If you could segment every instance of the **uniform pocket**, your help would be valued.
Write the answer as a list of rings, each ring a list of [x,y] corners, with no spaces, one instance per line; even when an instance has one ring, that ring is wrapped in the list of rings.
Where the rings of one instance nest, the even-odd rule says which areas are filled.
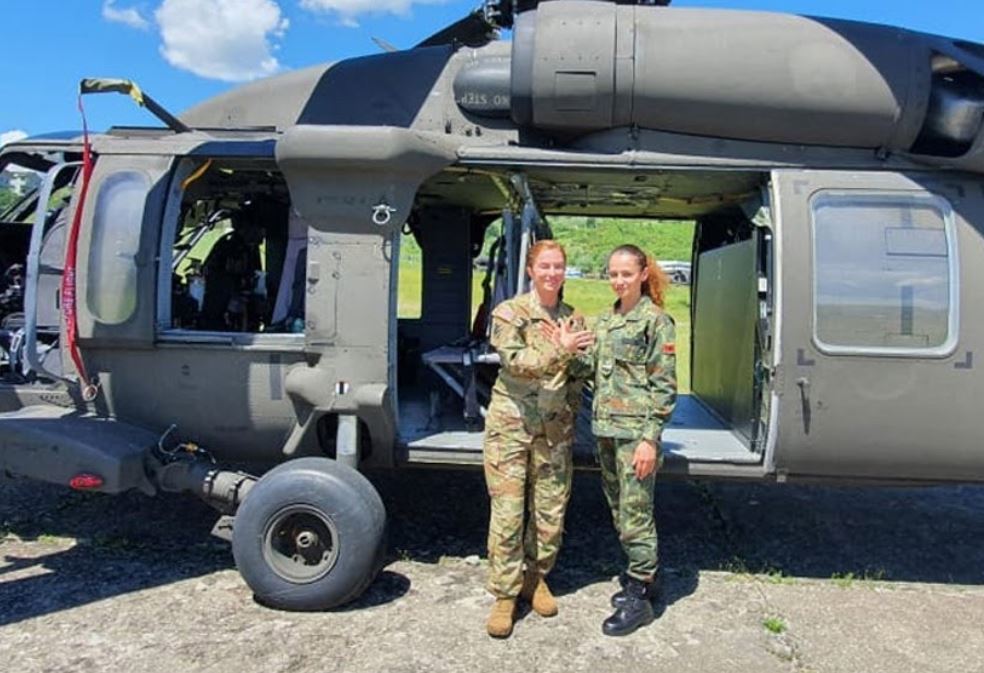
[[[493,430],[491,431],[487,430],[484,438],[483,447],[483,461],[487,466],[498,467],[501,458],[502,448],[502,438],[500,434]]]
[[[636,385],[628,381],[620,381],[613,396],[609,404],[609,412],[612,417],[619,417],[627,419],[636,418],[643,419],[648,416],[652,401],[647,385]]]
[[[565,408],[557,412],[549,414],[544,421],[544,433],[549,445],[552,447],[559,445],[569,445],[572,443],[574,431],[574,414],[567,406]]]
[[[646,359],[647,343],[644,335],[627,335],[615,343],[615,357],[617,360],[634,363],[644,363]]]

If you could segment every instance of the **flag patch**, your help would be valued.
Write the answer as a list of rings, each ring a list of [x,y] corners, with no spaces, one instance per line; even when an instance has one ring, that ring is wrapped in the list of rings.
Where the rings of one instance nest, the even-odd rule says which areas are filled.
[[[675,355],[675,343],[671,342],[662,344],[662,353],[665,355]]]

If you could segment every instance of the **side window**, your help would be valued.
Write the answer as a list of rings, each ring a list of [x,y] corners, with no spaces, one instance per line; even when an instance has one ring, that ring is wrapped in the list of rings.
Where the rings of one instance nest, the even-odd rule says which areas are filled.
[[[102,323],[114,325],[124,323],[133,315],[137,305],[137,269],[136,257],[139,251],[141,226],[150,184],[148,177],[143,172],[121,171],[107,177],[102,183],[96,198],[91,245],[88,264],[89,273],[86,302],[93,316]]]
[[[164,329],[248,333],[285,333],[302,332],[304,328],[304,275],[307,238],[303,229],[295,234],[289,223],[289,197],[285,180],[271,160],[216,159],[197,160],[182,184],[181,204],[170,252],[171,264],[170,319],[164,322]]]
[[[821,350],[833,353],[880,353],[888,355],[942,355],[952,351],[957,339],[957,281],[952,210],[947,202],[936,195],[913,193],[824,192],[812,198],[814,291],[814,337]]]

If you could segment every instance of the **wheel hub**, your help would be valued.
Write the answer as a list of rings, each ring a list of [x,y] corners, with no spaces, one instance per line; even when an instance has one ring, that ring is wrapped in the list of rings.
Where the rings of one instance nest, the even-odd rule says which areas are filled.
[[[307,583],[315,581],[330,572],[337,560],[339,548],[338,531],[331,517],[313,506],[297,504],[285,507],[270,519],[264,534],[263,556],[270,567],[285,580],[296,583]]]

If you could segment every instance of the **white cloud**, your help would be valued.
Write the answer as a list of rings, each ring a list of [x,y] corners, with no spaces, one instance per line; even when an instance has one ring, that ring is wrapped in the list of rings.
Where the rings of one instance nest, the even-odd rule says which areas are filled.
[[[128,8],[119,8],[115,7],[116,0],[105,0],[102,7],[102,15],[105,20],[112,22],[121,23],[135,29],[146,30],[150,28],[150,22],[141,15],[138,9],[132,7]]]
[[[441,4],[447,0],[300,0],[300,6],[304,9],[316,12],[335,14],[344,26],[355,27],[359,25],[356,19],[357,16],[370,13],[379,14],[387,13],[402,16],[408,16],[413,4]]]
[[[14,142],[28,137],[28,134],[22,130],[16,129],[0,133],[0,148],[11,142]],[[34,172],[13,164],[8,164],[5,170],[12,173],[17,173]]]
[[[249,80],[273,74],[281,68],[273,53],[277,47],[275,40],[283,37],[288,27],[288,20],[282,16],[280,6],[273,0],[164,0],[155,15],[160,28],[162,40],[161,54],[172,65],[203,77],[232,82]]]
[[[22,130],[11,130],[1,133],[0,134],[0,147],[2,147],[8,143],[17,141],[27,137],[27,133]]]

